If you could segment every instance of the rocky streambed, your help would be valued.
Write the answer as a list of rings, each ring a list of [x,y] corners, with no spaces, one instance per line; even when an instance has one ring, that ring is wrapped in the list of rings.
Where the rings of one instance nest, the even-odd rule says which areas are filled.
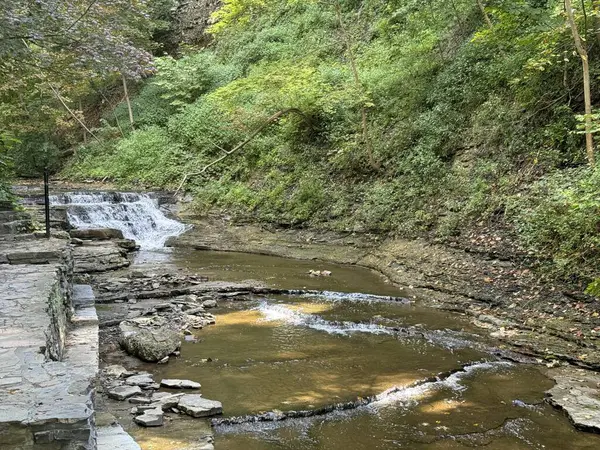
[[[145,449],[244,449],[398,448],[468,448],[485,444],[498,448],[561,448],[566,439],[573,448],[598,448],[600,441],[596,435],[576,431],[557,408],[562,408],[577,427],[591,432],[599,429],[598,375],[571,366],[569,362],[594,368],[596,357],[594,339],[582,340],[564,354],[553,343],[570,346],[563,332],[552,331],[550,339],[540,340],[542,328],[514,322],[525,310],[520,289],[510,308],[504,308],[503,290],[492,279],[489,293],[475,280],[471,287],[457,288],[463,277],[420,272],[392,261],[384,268],[376,267],[391,278],[364,268],[313,260],[318,254],[327,260],[373,266],[377,245],[349,237],[333,242],[293,233],[284,235],[261,231],[246,234],[225,226],[201,229],[199,223],[195,232],[170,244],[178,247],[170,251],[138,249],[123,236],[100,236],[90,230],[71,238],[79,268],[77,277],[94,287],[100,324],[102,376],[98,380],[98,404],[107,421],[119,421]],[[489,269],[503,284],[513,269],[500,260]],[[286,255],[304,260],[238,253],[233,250]],[[397,287],[399,273],[413,284]],[[524,337],[537,345],[522,344]],[[534,302],[531,308],[542,319]],[[206,251],[214,247],[227,252]],[[397,258],[398,250],[388,246]],[[423,258],[430,252],[422,248]]]
[[[561,448],[557,442],[568,437],[580,448],[594,448],[600,441],[594,435],[576,432],[561,413],[543,400],[552,387],[552,371],[569,370],[566,365],[552,370],[545,361],[520,355],[496,340],[486,337],[466,318],[420,306],[374,272],[357,268],[244,254],[176,251],[153,262],[146,257],[128,268],[88,275],[97,295],[101,332],[101,358],[105,368],[101,381],[101,408],[119,420],[144,448],[207,449],[212,447],[233,449],[310,448],[396,448],[394,442],[412,442],[416,449],[453,442],[453,448],[467,448],[476,443],[494,443],[495,448],[526,448],[529,441],[539,448]],[[124,338],[132,327],[150,333],[140,346],[126,344]],[[139,346],[162,347],[164,338],[171,333],[178,335],[178,344],[166,345],[162,351],[138,352]],[[187,402],[218,415],[211,422],[203,412],[194,415]],[[271,266],[277,277],[255,280]],[[311,276],[311,270],[332,272],[328,277]],[[354,292],[337,291],[341,283]],[[355,284],[361,285],[366,293],[356,293]]]

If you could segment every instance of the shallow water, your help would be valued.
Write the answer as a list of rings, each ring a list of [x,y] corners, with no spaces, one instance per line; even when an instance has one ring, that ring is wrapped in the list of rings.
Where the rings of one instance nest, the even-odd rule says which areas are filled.
[[[316,261],[297,260],[272,256],[227,252],[205,251],[187,251],[179,249],[173,249],[171,256],[172,263],[178,266],[197,271],[207,276],[211,279],[237,282],[247,280],[259,280],[272,287],[286,289],[310,289],[346,292],[358,292],[382,295],[402,296],[403,292],[385,279],[379,274],[365,268],[354,266],[333,264]],[[332,275],[328,277],[310,277],[309,270],[330,271]]]
[[[600,436],[575,431],[562,414],[543,403],[544,391],[553,385],[540,368],[498,361],[484,350],[495,344],[483,337],[462,317],[409,304],[381,301],[358,301],[350,296],[271,296],[243,302],[223,301],[215,311],[217,323],[198,332],[199,343],[184,342],[180,358],[173,359],[166,365],[147,365],[156,378],[184,378],[201,381],[203,396],[223,402],[225,417],[275,410],[310,409],[380,393],[394,386],[402,387],[417,382],[366,406],[316,417],[265,423],[218,427],[214,429],[216,449],[238,450],[305,449],[463,449],[481,447],[489,449],[600,449]],[[214,279],[233,281],[259,279],[274,287],[311,289],[402,296],[402,292],[371,271],[362,268],[291,260],[267,256],[212,252],[174,252],[169,255],[169,263],[190,269]],[[155,429],[128,428],[144,449],[188,449],[197,438],[210,430],[208,420],[176,418],[163,427]],[[458,369],[469,366],[441,381],[425,380],[441,372]],[[308,269],[332,271],[332,277],[312,278],[307,275]]]

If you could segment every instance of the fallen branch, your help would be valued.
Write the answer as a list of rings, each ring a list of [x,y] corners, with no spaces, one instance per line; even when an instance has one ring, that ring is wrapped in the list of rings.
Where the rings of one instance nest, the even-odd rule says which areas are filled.
[[[262,124],[246,139],[231,150],[228,151],[213,143],[217,147],[222,150],[225,154],[203,167],[200,171],[191,173],[185,174],[174,195],[177,195],[189,178],[203,174],[206,170],[220,162],[241,149],[252,140],[263,130],[271,124],[276,121],[284,115],[291,113],[295,113],[304,116],[304,114],[299,109],[293,108],[283,110],[279,111],[270,117]]]
[[[55,96],[69,113],[95,140],[100,143],[100,139],[89,129],[69,107],[59,93],[51,83],[47,82],[48,85],[51,89]]]

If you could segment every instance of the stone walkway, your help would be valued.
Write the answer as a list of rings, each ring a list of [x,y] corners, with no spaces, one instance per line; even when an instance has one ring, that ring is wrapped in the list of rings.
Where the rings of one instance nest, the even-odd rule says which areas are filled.
[[[98,324],[91,287],[75,286],[73,298],[67,279],[72,265],[68,240],[46,240],[0,241],[0,447],[4,450],[21,450],[38,448],[41,443],[47,449],[72,448],[96,448],[96,434],[94,426],[93,390],[91,382],[98,369]]]

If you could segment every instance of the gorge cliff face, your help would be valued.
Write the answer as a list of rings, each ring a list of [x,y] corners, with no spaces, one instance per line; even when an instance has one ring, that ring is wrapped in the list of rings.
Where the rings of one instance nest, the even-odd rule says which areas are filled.
[[[211,25],[211,14],[219,8],[222,4],[220,0],[183,0],[178,2],[174,13],[175,23],[175,38],[180,44],[197,45],[205,45],[209,43],[212,38],[205,33],[207,27]]]

